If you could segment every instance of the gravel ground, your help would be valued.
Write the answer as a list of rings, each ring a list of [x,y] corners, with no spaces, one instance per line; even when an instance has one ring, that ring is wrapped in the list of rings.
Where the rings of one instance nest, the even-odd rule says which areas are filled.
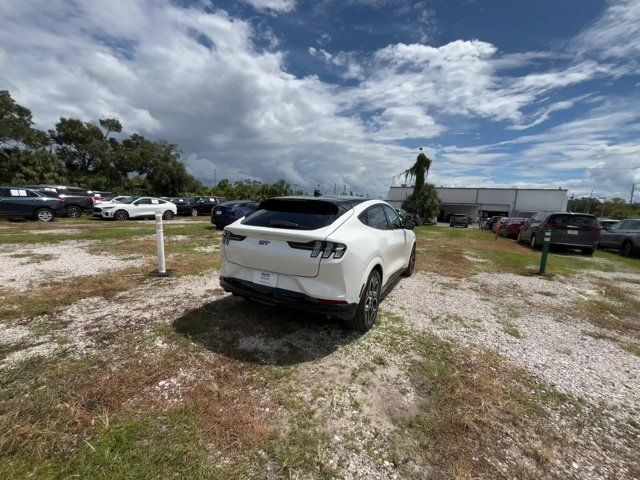
[[[85,249],[97,241],[67,241],[58,244],[28,245],[3,245],[3,250],[0,254],[0,286],[23,290],[35,285],[77,276],[96,275],[109,270],[118,270],[141,266],[145,262],[144,258],[126,258],[105,254],[95,255]]]
[[[591,281],[585,278],[564,279],[560,281],[509,274],[494,274],[484,273],[453,283],[450,278],[433,275],[418,274],[402,283],[402,287],[395,290],[384,305],[391,312],[404,316],[413,328],[432,331],[442,337],[497,351],[528,370],[540,376],[560,391],[596,403],[600,402],[640,414],[640,359],[609,340],[595,338],[588,333],[602,333],[601,329],[574,317],[571,305],[576,299],[597,295]],[[515,325],[522,338],[517,338],[505,332],[504,323]]]

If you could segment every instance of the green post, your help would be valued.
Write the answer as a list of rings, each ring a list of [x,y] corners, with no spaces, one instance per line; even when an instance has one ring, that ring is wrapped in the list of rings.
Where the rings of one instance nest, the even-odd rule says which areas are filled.
[[[546,228],[544,234],[544,239],[542,249],[542,253],[539,274],[544,275],[546,269],[547,259],[551,241],[551,228]]]

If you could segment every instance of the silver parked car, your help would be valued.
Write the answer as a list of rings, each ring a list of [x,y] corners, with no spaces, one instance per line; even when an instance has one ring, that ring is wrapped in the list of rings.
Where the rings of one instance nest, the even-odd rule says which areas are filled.
[[[549,228],[551,232],[551,245],[556,245],[580,249],[583,254],[591,255],[598,245],[602,228],[595,216],[586,214],[559,212],[555,213],[540,212],[531,217],[522,227],[517,238],[517,242],[528,242],[532,248],[538,248],[542,246],[545,229]]]
[[[600,247],[605,248],[612,248],[620,250],[626,256],[640,255],[640,219],[626,219],[607,227],[601,234],[600,243]]]

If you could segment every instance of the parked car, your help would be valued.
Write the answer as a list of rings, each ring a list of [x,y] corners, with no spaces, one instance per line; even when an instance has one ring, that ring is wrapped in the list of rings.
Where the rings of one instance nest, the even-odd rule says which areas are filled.
[[[246,216],[260,208],[257,202],[246,200],[236,200],[222,203],[215,207],[211,215],[211,222],[215,225],[217,229],[221,229],[241,218]]]
[[[102,218],[102,212],[104,208],[110,206],[115,205],[121,203],[127,199],[132,198],[131,196],[117,196],[107,200],[101,201],[97,200],[92,211],[93,218],[94,217]]]
[[[495,223],[499,221],[502,217],[503,216],[491,216],[487,221],[485,225],[485,229],[492,231],[493,231]]]
[[[84,214],[92,211],[94,204],[94,198],[91,191],[78,187],[73,186],[51,185],[25,185],[24,187],[41,192],[48,196],[64,199],[65,207],[65,212],[64,216],[72,218],[78,218]]]
[[[350,327],[363,331],[370,329],[375,322],[383,292],[401,275],[411,276],[415,265],[416,242],[412,222],[403,223],[393,208],[384,201],[333,197],[282,197],[262,201],[258,211],[242,220],[226,227],[221,243],[222,261],[220,280],[222,288],[229,292],[268,304],[286,306],[342,318]]]
[[[193,210],[189,201],[189,199],[185,198],[174,197],[174,198],[163,197],[161,198],[176,205],[177,211],[177,215],[186,216],[193,216],[194,210],[197,216],[197,209]]]
[[[556,245],[580,249],[583,254],[592,255],[599,242],[602,228],[595,216],[586,214],[559,212],[555,213],[539,212],[524,223],[517,238],[517,242],[528,242],[533,249],[542,246],[545,229],[549,228],[551,232],[551,245]]]
[[[450,218],[450,227],[454,227],[461,226],[465,228],[468,228],[470,222],[469,217],[465,214],[453,214]]]
[[[601,233],[599,246],[603,248],[611,248],[620,250],[624,256],[635,256],[640,255],[640,219],[625,219],[605,228]]]
[[[527,218],[517,217],[508,217],[505,222],[500,224],[500,236],[513,239],[517,239],[518,235],[523,224],[526,222]]]
[[[163,199],[151,197],[130,197],[121,201],[121,202],[94,208],[94,214],[98,214],[104,218],[122,221],[131,218],[153,218],[159,209],[162,213],[163,220],[172,220],[176,214],[178,208],[174,204]]]
[[[603,218],[599,218],[598,221],[601,226],[605,229],[615,224],[620,222],[620,220],[611,219]]]
[[[222,203],[227,202],[226,198],[222,197],[214,197],[192,197],[188,200],[190,204],[191,208],[191,212],[192,216],[203,215],[211,215],[215,206]]]
[[[18,187],[0,187],[0,217],[11,219],[33,219],[38,221],[47,222],[54,221],[56,217],[63,216],[65,212],[65,207],[64,200],[45,195],[35,190]]]

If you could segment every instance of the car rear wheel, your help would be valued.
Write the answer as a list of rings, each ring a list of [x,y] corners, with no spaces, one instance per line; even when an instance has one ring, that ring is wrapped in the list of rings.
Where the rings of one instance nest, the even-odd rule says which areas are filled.
[[[42,209],[38,209],[35,213],[35,217],[38,221],[45,222],[50,222],[54,221],[55,217],[55,215],[53,211],[49,209],[45,208],[40,208]]]
[[[113,219],[117,221],[124,221],[128,219],[129,217],[128,213],[124,210],[117,210],[113,215]]]
[[[631,257],[633,253],[633,245],[630,241],[626,240],[623,245],[621,250],[624,257]]]
[[[522,242],[521,233],[518,233],[516,240],[517,243],[521,243]]]
[[[532,249],[536,249],[537,247],[536,243],[536,239],[535,234],[532,234],[531,237],[530,242],[530,246]]]
[[[364,332],[369,330],[373,325],[377,317],[380,298],[381,282],[381,277],[379,271],[374,269],[370,274],[368,279],[361,299],[356,312],[355,316],[346,321],[350,327]]]
[[[82,210],[80,207],[74,206],[70,206],[66,208],[65,213],[67,217],[72,218],[78,218],[82,216]]]
[[[581,250],[582,254],[590,256],[594,254],[594,251],[595,249],[591,247],[584,247],[586,248],[581,248]]]
[[[198,216],[198,210],[196,208],[192,208],[191,211],[191,216],[194,217]]]
[[[416,246],[414,245],[410,256],[409,263],[403,274],[404,277],[408,277],[412,276],[413,273],[415,268],[416,256]]]
[[[175,216],[173,212],[169,210],[168,210],[166,211],[165,211],[162,218],[165,220],[173,220],[174,216]]]

